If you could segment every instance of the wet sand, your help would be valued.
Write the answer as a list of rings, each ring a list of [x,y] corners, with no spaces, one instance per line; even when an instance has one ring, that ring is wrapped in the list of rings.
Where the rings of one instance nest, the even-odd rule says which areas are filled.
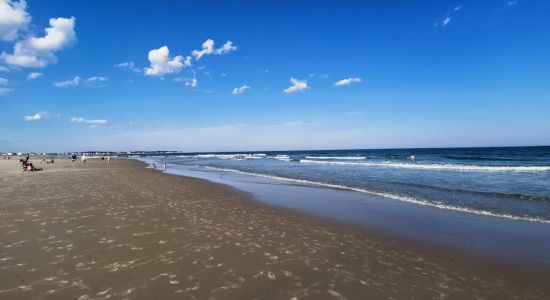
[[[519,266],[475,256],[450,249],[399,239],[383,233],[371,231],[255,202],[250,196],[229,187],[193,178],[164,174],[144,167],[142,162],[115,159],[109,166],[106,161],[90,160],[84,166],[78,161],[74,166],[68,160],[57,160],[55,164],[35,164],[46,169],[41,172],[21,172],[17,161],[0,160],[0,299],[316,299],[425,299],[429,298],[544,299],[550,298],[550,271],[532,266]]]

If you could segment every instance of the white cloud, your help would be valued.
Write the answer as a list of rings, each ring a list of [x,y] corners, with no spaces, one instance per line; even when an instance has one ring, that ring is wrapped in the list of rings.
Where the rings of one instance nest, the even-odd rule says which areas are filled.
[[[101,76],[92,76],[94,77],[90,77],[84,80],[84,81],[88,83],[99,82],[107,81],[108,79],[108,78]]]
[[[21,30],[25,29],[30,22],[32,18],[26,11],[27,5],[25,0],[16,1],[8,0],[0,0],[0,40],[9,42],[16,40]]]
[[[211,39],[207,39],[202,45],[202,50],[193,50],[192,52],[193,58],[194,56],[196,60],[199,60],[202,56],[206,55],[211,54],[214,52],[214,41]]]
[[[105,87],[104,82],[108,80],[108,78],[107,77],[99,76],[94,76],[87,78],[82,78],[79,76],[75,76],[74,78],[67,80],[53,83],[54,86],[60,88],[75,87],[85,83],[86,86],[93,87]]]
[[[237,47],[233,45],[232,41],[227,41],[223,46],[217,49],[214,48],[215,42],[211,39],[207,39],[201,46],[202,50],[194,50],[192,51],[192,55],[196,60],[200,60],[203,56],[211,54],[220,55],[232,52],[233,51],[237,50]]]
[[[191,67],[191,57],[187,56],[185,59],[180,55],[171,58],[169,49],[167,46],[163,46],[163,47],[149,51],[148,59],[150,62],[150,67],[144,69],[146,75],[155,76],[162,76],[166,74],[179,73],[183,67]]]
[[[362,79],[360,78],[345,78],[347,79],[343,79],[336,82],[335,83],[334,85],[337,86],[346,86],[351,84],[352,83],[358,83],[362,81]]]
[[[55,82],[52,84],[56,87],[61,88],[72,87],[80,85],[81,79],[82,81],[81,77],[77,76],[76,75],[73,79],[65,80],[66,81]]]
[[[28,73],[27,80],[32,80],[36,79],[41,76],[43,76],[43,73],[37,72],[31,72],[29,75]]]
[[[87,119],[80,117],[73,117],[69,120],[73,123],[77,123],[80,124],[89,125],[93,127],[106,125],[108,122],[107,120],[103,119]]]
[[[0,96],[7,94],[13,91],[12,89],[8,88],[0,88]]]
[[[227,41],[222,47],[216,50],[215,54],[220,55],[232,52],[237,50],[237,47],[233,45],[233,44],[231,41]]]
[[[115,67],[120,68],[126,70],[130,70],[137,73],[141,73],[141,71],[140,69],[136,67],[134,62],[128,61],[130,62],[124,62],[117,64],[115,64]]]
[[[308,84],[306,80],[301,80],[293,78],[290,78],[291,86],[283,90],[284,93],[294,93],[308,88]]]
[[[451,22],[453,19],[454,15],[463,9],[463,7],[462,5],[459,5],[452,7],[447,13],[445,17],[440,21],[435,22],[434,25],[436,27],[440,27],[438,26],[444,27],[448,26]]]
[[[512,6],[518,4],[518,0],[510,0],[505,4],[508,6]]]
[[[75,17],[69,18],[51,18],[49,21],[50,27],[45,29],[46,35],[42,37],[36,37],[32,36],[15,43],[13,55],[5,52],[2,53],[1,57],[4,62],[12,66],[32,68],[43,68],[50,63],[54,63],[58,60],[54,53],[73,44],[76,42],[76,34],[74,30],[75,24]]]
[[[9,81],[8,79],[0,77],[0,85],[7,85]]]
[[[198,82],[196,78],[192,78],[191,81],[187,82],[186,81],[186,85],[193,87],[196,87],[198,84]]]
[[[244,85],[243,86],[236,88],[233,89],[232,94],[234,95],[241,94],[247,90],[250,89],[250,86]]]
[[[174,78],[174,81],[177,82],[182,82],[187,86],[193,87],[197,87],[198,85],[198,81],[196,78],[196,77],[191,78],[177,77],[179,78]]]
[[[45,113],[35,113],[37,114],[25,116],[23,117],[24,121],[39,121],[43,119],[45,115]]]
[[[9,69],[4,66],[0,65],[0,72],[4,72],[7,73],[9,72]]]

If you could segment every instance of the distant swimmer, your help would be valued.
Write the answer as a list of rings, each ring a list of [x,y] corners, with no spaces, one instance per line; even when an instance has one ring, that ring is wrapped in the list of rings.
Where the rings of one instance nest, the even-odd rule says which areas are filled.
[[[409,158],[410,160],[415,161],[416,159],[415,155],[411,155]]]

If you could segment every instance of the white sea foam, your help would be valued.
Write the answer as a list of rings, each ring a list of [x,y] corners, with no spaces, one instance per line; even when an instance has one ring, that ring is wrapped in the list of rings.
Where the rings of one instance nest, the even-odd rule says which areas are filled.
[[[273,157],[274,159],[279,160],[286,161],[290,161],[292,160],[290,156],[286,155],[277,155]]]
[[[363,156],[307,156],[304,158],[308,159],[323,160],[363,160],[367,158]]]
[[[412,163],[379,162],[350,162],[328,161],[319,161],[307,159],[303,159],[299,162],[304,163],[328,164],[339,165],[367,166],[374,167],[382,167],[406,169],[442,170],[457,171],[501,171],[524,172],[546,172],[550,171],[550,166],[491,166],[469,165],[447,164],[434,164]]]
[[[495,217],[509,219],[545,223],[550,223],[550,220],[536,217],[524,216],[520,216],[502,213],[487,211],[489,210],[476,209],[433,202],[415,197],[383,192],[337,184],[319,182],[301,179],[296,179],[278,176],[242,171],[233,169],[212,167],[207,166],[206,168],[221,171],[237,173],[247,175],[291,182],[303,184],[320,186],[337,189],[342,189],[369,194],[383,197],[403,202],[415,204],[430,207],[455,211],[479,215]]]

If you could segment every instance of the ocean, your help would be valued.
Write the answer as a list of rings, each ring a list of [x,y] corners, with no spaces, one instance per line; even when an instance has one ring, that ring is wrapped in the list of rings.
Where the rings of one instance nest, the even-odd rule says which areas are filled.
[[[144,155],[141,159],[151,159],[161,163],[166,162],[172,166],[200,170],[231,172],[293,183],[349,190],[381,197],[390,201],[399,201],[469,214],[542,223],[550,223],[550,147],[501,147],[495,148],[386,149],[352,150],[277,151],[226,153],[181,153],[158,156]]]

